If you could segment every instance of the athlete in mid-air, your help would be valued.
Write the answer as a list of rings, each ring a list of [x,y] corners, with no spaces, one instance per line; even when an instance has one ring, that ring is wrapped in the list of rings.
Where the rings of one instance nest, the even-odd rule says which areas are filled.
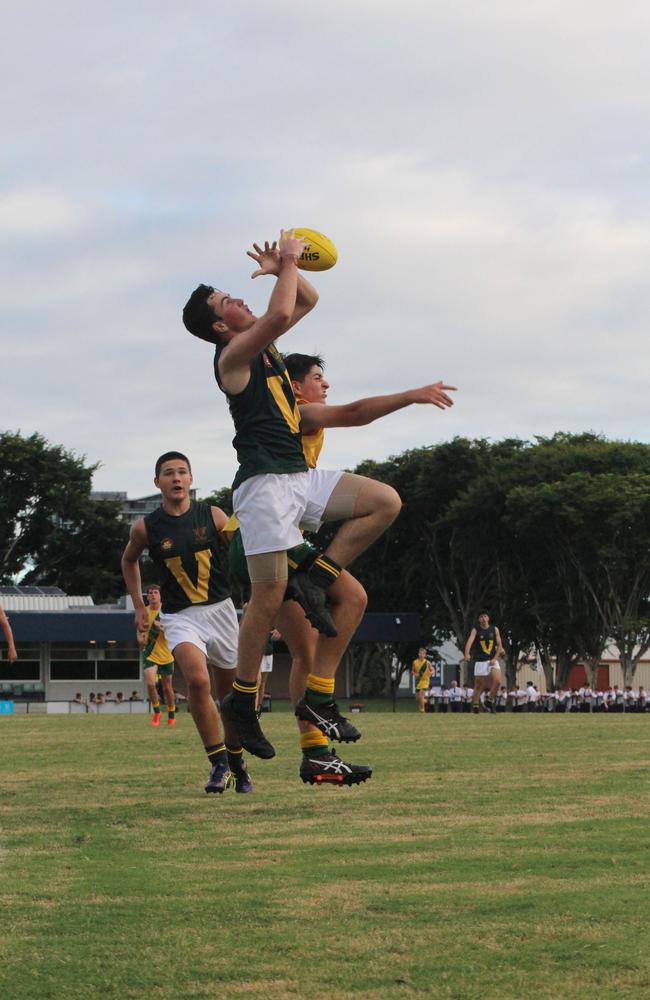
[[[148,613],[142,597],[139,559],[146,548],[160,576],[162,607],[160,618],[168,645],[186,681],[190,710],[210,763],[211,770],[205,789],[207,793],[222,793],[234,780],[236,792],[246,793],[253,790],[236,732],[225,723],[225,738],[218,710],[212,695],[208,663],[216,668],[215,679],[218,698],[230,689],[237,658],[238,623],[226,571],[225,543],[219,534],[228,517],[219,507],[190,499],[192,475],[189,459],[180,452],[170,451],[156,461],[154,483],[161,493],[162,505],[134,523],[122,560],[123,575],[135,609],[136,631],[143,632],[148,626]]]
[[[289,232],[282,234],[278,244],[255,245],[249,254],[259,266],[252,276],[269,275],[277,278],[266,312],[257,318],[241,299],[207,285],[197,287],[183,310],[183,323],[192,334],[215,345],[215,376],[228,401],[234,424],[239,467],[233,485],[233,508],[239,521],[251,582],[251,599],[240,631],[237,675],[231,692],[222,703],[223,716],[234,724],[244,747],[257,756],[270,757],[276,752],[261,731],[255,711],[258,668],[269,631],[276,626],[286,634],[278,616],[286,593],[307,607],[311,622],[334,639],[338,630],[327,610],[325,593],[334,606],[340,573],[387,529],[402,507],[398,494],[389,486],[354,474],[308,469],[301,443],[301,417],[283,360],[274,342],[316,306],[317,292],[298,271],[297,262],[305,242]],[[301,527],[309,531],[330,520],[343,522],[330,544],[305,570],[299,568],[288,581],[287,551],[302,544]],[[318,706],[320,716],[336,723],[337,711],[333,698],[334,670],[325,671],[319,656],[307,681],[305,703]]]

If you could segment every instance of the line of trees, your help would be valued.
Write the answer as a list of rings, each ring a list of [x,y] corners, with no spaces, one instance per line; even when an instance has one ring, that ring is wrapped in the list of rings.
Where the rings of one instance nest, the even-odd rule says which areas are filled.
[[[128,536],[128,527],[122,517],[120,504],[108,501],[95,501],[90,495],[93,475],[98,465],[87,465],[84,459],[61,447],[51,445],[40,435],[23,436],[19,433],[5,432],[0,434],[0,467],[2,471],[2,488],[0,492],[0,583],[7,584],[19,581],[22,585],[59,586],[67,593],[81,595],[90,594],[96,602],[116,600],[124,591],[120,568],[120,558]]]
[[[559,434],[531,441],[512,439],[496,442],[458,438],[446,443],[409,451],[382,462],[364,461],[354,471],[394,485],[403,499],[403,512],[388,532],[352,568],[369,593],[369,607],[375,611],[416,611],[421,615],[424,644],[453,640],[461,654],[480,607],[488,608],[504,639],[508,685],[513,684],[522,658],[540,658],[549,688],[565,684],[574,664],[585,663],[591,682],[608,642],[619,649],[625,683],[631,683],[638,663],[650,647],[650,444],[607,440],[595,434]],[[0,494],[0,581],[58,585],[69,593],[90,593],[96,601],[113,600],[124,592],[119,559],[129,533],[118,504],[90,498],[94,465],[35,434],[28,437],[8,431],[0,435],[3,488]],[[411,644],[353,649],[348,656],[354,688],[360,695],[390,690],[394,656],[404,671],[416,653]],[[230,490],[223,488],[209,498],[231,511]],[[325,527],[319,537],[324,543],[333,528]]]
[[[422,618],[422,639],[426,643],[452,639],[461,654],[480,607],[488,608],[505,641],[507,682],[513,684],[522,658],[540,658],[549,688],[565,684],[573,665],[583,662],[592,683],[607,643],[614,642],[620,653],[625,684],[631,683],[639,660],[650,647],[650,446],[642,443],[609,441],[590,433],[575,435],[559,433],[530,442],[514,439],[497,442],[461,439],[408,452],[380,463],[364,462],[354,470],[392,484],[403,498],[403,511],[389,533],[355,563],[354,570],[367,588],[373,611],[417,610]],[[396,651],[403,670],[408,668],[414,650],[406,645]],[[385,686],[388,675],[385,662],[375,681]]]

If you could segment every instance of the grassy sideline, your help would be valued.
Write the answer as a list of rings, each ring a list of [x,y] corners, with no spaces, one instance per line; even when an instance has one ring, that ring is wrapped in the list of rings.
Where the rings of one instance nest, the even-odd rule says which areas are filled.
[[[250,764],[257,788],[252,796],[205,796],[201,790],[207,771],[190,718],[184,714],[175,730],[152,730],[140,716],[7,717],[0,719],[0,995],[7,1000],[66,1000],[101,997],[140,998],[382,998],[424,996],[468,1000],[650,997],[649,915],[650,718],[630,716],[453,716],[368,713],[358,716],[365,737],[343,757],[373,764],[376,773],[367,785],[352,789],[310,788],[297,780],[298,756],[293,721],[288,713],[274,712],[263,721],[279,752],[275,761]]]

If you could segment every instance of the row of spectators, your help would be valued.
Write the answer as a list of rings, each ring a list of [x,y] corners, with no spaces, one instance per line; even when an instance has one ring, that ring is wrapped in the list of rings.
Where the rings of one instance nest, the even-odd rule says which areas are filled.
[[[74,697],[73,702],[77,704],[85,704],[89,705],[111,703],[121,704],[130,701],[142,701],[143,699],[135,689],[127,700],[121,691],[114,694],[110,689],[104,693],[98,692],[99,693],[90,692],[86,700],[81,692],[77,692]]]
[[[636,690],[630,686],[624,688],[614,685],[604,690],[593,689],[589,686],[569,689],[560,688],[556,691],[542,694],[536,685],[530,683],[525,689],[518,685],[510,691],[503,685],[496,696],[496,711],[535,712],[650,712],[650,698],[642,685]],[[426,707],[428,711],[451,712],[471,712],[474,688],[453,683],[449,688],[435,685],[426,691]]]

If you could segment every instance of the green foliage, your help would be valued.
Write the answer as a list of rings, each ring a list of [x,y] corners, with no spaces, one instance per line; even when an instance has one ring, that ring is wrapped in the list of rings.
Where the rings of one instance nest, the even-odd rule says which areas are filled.
[[[372,611],[419,611],[423,621],[423,642],[454,638],[460,654],[481,606],[487,606],[504,639],[509,680],[513,681],[520,658],[539,649],[546,667],[555,656],[559,671],[548,682],[564,682],[577,658],[595,668],[609,639],[616,639],[630,680],[639,657],[650,645],[650,445],[607,441],[595,434],[559,434],[530,442],[512,439],[494,443],[461,439],[404,453],[381,463],[364,462],[354,471],[393,485],[403,498],[403,512],[387,534],[356,562],[353,569],[368,591]]]
[[[59,586],[69,593],[91,594],[95,600],[113,599],[123,592],[119,562],[128,534],[127,526],[121,518],[119,505],[105,501],[97,502],[90,498],[92,475],[98,466],[87,466],[83,459],[60,447],[51,445],[38,433],[25,438],[18,433],[6,432],[0,435],[0,460],[3,470],[3,489],[0,495],[0,580],[6,583],[18,578],[25,583]]]

